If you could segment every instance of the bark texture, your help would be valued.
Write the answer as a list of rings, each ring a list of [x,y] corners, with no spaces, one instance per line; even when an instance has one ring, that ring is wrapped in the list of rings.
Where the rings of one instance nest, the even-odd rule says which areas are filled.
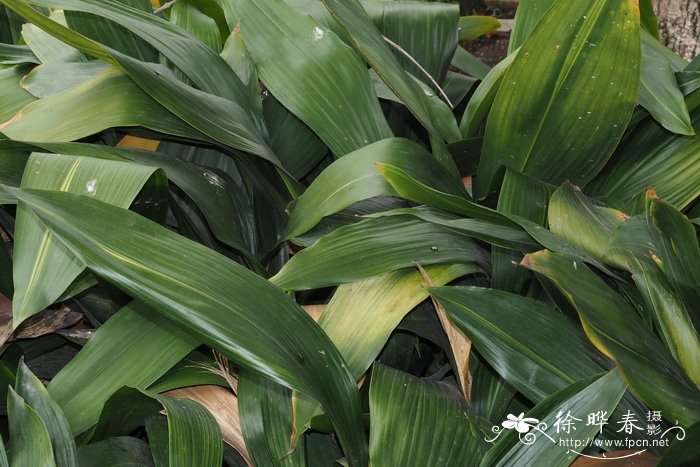
[[[691,60],[700,53],[700,0],[653,0],[654,9],[659,19],[659,28],[662,41],[670,48],[685,58]]]

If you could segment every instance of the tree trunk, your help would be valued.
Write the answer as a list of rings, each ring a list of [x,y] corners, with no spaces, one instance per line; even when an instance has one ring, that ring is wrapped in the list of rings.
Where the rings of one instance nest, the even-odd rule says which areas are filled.
[[[685,58],[691,60],[700,53],[700,2],[696,0],[653,0],[654,9],[659,19],[659,28],[662,41],[673,50]]]

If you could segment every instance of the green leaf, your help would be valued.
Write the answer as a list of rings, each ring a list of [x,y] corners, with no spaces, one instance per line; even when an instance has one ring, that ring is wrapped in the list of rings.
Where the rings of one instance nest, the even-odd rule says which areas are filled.
[[[196,139],[206,139],[203,135],[181,121],[140,89],[123,73],[115,69],[108,69],[69,89],[29,104],[11,120],[0,126],[0,130],[11,139],[31,141],[58,142],[70,141],[89,136],[111,127],[120,126],[144,126],[164,133]]]
[[[44,63],[82,62],[85,60],[77,49],[57,39],[34,24],[27,23],[22,26],[22,37],[24,42],[31,48],[33,53]],[[47,20],[55,22],[66,27],[66,19],[63,11],[55,11],[47,15]]]
[[[169,465],[173,467],[190,467],[195,465],[205,467],[220,467],[223,460],[223,447],[220,429],[214,417],[198,402],[186,399],[177,399],[156,394],[155,398],[163,405],[167,415],[168,434]]]
[[[639,102],[652,116],[658,122],[666,129],[675,133],[690,136],[695,134],[684,98],[676,80],[675,73],[682,70],[687,63],[646,32],[642,30],[641,39],[642,50],[641,73],[641,84]]]
[[[35,68],[23,78],[21,83],[22,87],[36,97],[42,98],[54,95],[83,83],[110,68],[109,64],[96,60],[88,62],[72,62],[50,63],[44,64]]]
[[[541,420],[547,428],[538,433],[533,433],[535,439],[533,443],[518,443],[500,459],[497,466],[542,465],[568,465],[581,453],[576,449],[569,449],[559,444],[559,440],[565,438],[574,444],[579,443],[583,446],[596,436],[601,427],[594,424],[583,424],[583,416],[600,411],[604,413],[612,413],[622,397],[627,387],[616,369],[596,381],[561,404],[557,410],[551,412]],[[567,432],[559,432],[563,425],[556,422],[563,420],[569,413],[580,421],[574,421],[575,428]]]
[[[484,77],[467,104],[460,125],[460,130],[464,138],[469,138],[478,135],[480,129],[485,121],[488,114],[492,106],[505,74],[516,57],[517,53],[511,53],[490,70]]]
[[[686,465],[690,466],[700,461],[700,424],[695,424],[684,431],[683,438],[677,439],[665,452],[657,466],[660,467],[670,467]]]
[[[34,376],[24,362],[20,360],[15,388],[19,396],[23,398],[29,406],[33,408],[45,423],[53,449],[53,454],[57,464],[63,467],[77,467],[78,463],[76,447],[70,428],[63,412],[56,402],[51,398],[43,384]]]
[[[602,367],[590,357],[591,351],[578,328],[564,315],[537,301],[507,292],[477,287],[441,287],[430,289],[430,294],[437,298],[452,319],[473,342],[480,354],[507,382],[534,402],[539,402],[555,392],[580,379],[599,373]]]
[[[29,69],[21,66],[12,66],[0,70],[0,101],[4,103],[0,109],[0,122],[5,122],[16,114],[21,109],[28,104],[34,101],[34,97],[20,86],[20,81]],[[2,124],[0,123],[0,129]]]
[[[292,417],[291,394],[288,389],[259,375],[248,372],[241,372],[237,389],[240,421],[245,444],[255,466],[306,466],[305,460],[306,454],[303,441],[297,445],[292,426]]]
[[[209,346],[219,351],[238,364],[265,375],[271,379],[296,390],[310,394],[321,402],[333,422],[346,454],[352,464],[362,465],[366,455],[358,393],[353,380],[337,350],[312,319],[281,291],[265,280],[209,249],[186,239],[131,212],[87,198],[83,199],[67,193],[15,190],[15,194],[36,212],[43,222],[97,274],[117,284],[129,294],[140,299]],[[259,346],[261,337],[269,343],[265,346]]]
[[[126,436],[112,438],[102,441],[81,446],[78,450],[79,463],[81,467],[103,467],[107,465],[125,467],[149,467],[154,466],[153,460],[147,443],[141,439]]]
[[[475,425],[474,416],[459,393],[446,384],[422,380],[380,364],[375,364],[371,377],[369,398],[370,410],[370,461],[372,465],[382,466],[415,465],[453,465],[462,464],[468,460],[470,464],[477,464],[485,450],[482,442],[483,434]]]
[[[300,179],[309,173],[314,167],[318,165],[328,152],[328,148],[309,127],[280,103],[273,96],[267,95],[262,102],[264,115],[270,135],[270,145],[282,164],[296,179]],[[258,83],[256,78],[253,83],[257,91]]]
[[[364,64],[335,34],[312,19],[279,0],[268,2],[243,1],[237,7],[241,17],[242,33],[246,46],[257,66],[260,79],[278,100],[316,132],[336,156],[342,156],[372,142],[393,136],[373,91]]]
[[[359,52],[390,88],[404,103],[409,110],[430,133],[449,142],[454,142],[460,139],[457,135],[452,135],[451,126],[446,127],[439,124],[435,121],[427,100],[431,96],[427,96],[416,82],[405,72],[380,33],[358,1],[352,0],[343,1],[335,0],[324,0],[323,3],[343,29],[344,33],[349,36],[354,48]]]
[[[452,59],[451,65],[463,72],[478,79],[483,80],[489,71],[490,67],[461,47],[457,47],[455,54]]]
[[[402,138],[391,138],[371,144],[349,154],[333,163],[322,172],[295,202],[286,231],[283,238],[292,238],[308,231],[324,217],[338,212],[356,202],[375,196],[386,195],[397,195],[374,164],[399,164],[410,169],[414,172],[421,173],[443,183],[450,179],[450,174],[437,165],[431,155],[416,143]]]
[[[639,4],[640,10],[640,17],[641,25],[653,38],[660,39],[658,20],[654,11],[653,4],[653,0],[640,0]]]
[[[37,64],[41,63],[28,46],[0,43],[0,65],[12,65],[29,63],[33,63]]]
[[[555,191],[549,201],[548,218],[550,230],[602,260],[607,259],[605,253],[611,238],[618,226],[629,218],[623,212],[595,205],[582,194],[580,190],[569,183],[565,183]]]
[[[74,31],[106,46],[143,61],[158,61],[158,52],[142,39],[116,22],[87,13],[74,11],[66,11],[65,14],[67,26]],[[120,4],[151,14],[151,6],[149,0],[122,0]]]
[[[638,93],[640,60],[639,13],[635,3],[628,0],[594,0],[587,2],[557,1],[544,15],[533,32],[523,43],[503,79],[487,122],[482,157],[474,187],[476,198],[483,198],[489,193],[494,178],[502,165],[529,174],[545,182],[559,184],[568,179],[580,186],[585,185],[601,170],[619,141],[632,114]],[[564,144],[551,144],[557,140]]]
[[[169,369],[200,344],[197,340],[184,331],[176,327],[142,303],[135,301],[120,310],[98,329],[81,351],[54,377],[49,386],[49,392],[62,408],[75,435],[88,429],[97,422],[105,402],[122,386],[145,389],[164,374]],[[149,355],[147,361],[140,358],[145,355]],[[138,366],[132,363],[138,360],[142,360]]]
[[[689,425],[700,419],[699,390],[687,377],[668,353],[660,341],[643,322],[634,307],[604,283],[602,279],[583,264],[565,256],[546,251],[528,254],[523,261],[522,265],[548,277],[566,296],[569,301],[578,311],[587,334],[591,340],[601,351],[615,360],[620,367],[626,380],[643,401],[653,408],[663,411],[666,417],[679,420],[683,425]]]
[[[196,6],[187,1],[182,1],[174,4],[170,12],[170,22],[189,32],[195,37],[214,51],[220,53],[222,49],[222,40],[219,28],[215,20],[199,10]]]
[[[418,269],[403,269],[391,273],[339,286],[318,321],[319,325],[331,339],[343,356],[353,376],[359,380],[385,346],[391,334],[407,314],[428,297],[423,276]],[[475,265],[461,264],[425,266],[425,271],[435,285],[441,286],[461,276],[478,273],[479,269]],[[312,417],[318,413],[319,404],[302,395],[296,395],[294,415],[297,437],[307,428]]]
[[[17,214],[16,240],[14,247],[14,274],[15,294],[13,298],[13,324],[15,328],[26,319],[54,302],[84,269],[84,264],[57,241],[32,210],[20,204]],[[29,159],[22,181],[22,187],[66,191],[92,197],[117,206],[128,207],[149,178],[154,175],[154,168],[135,164],[72,156],[35,153]]]
[[[551,6],[556,0],[520,0],[515,15],[514,25],[510,35],[508,47],[508,54],[510,55],[520,47],[531,34],[537,24]]]
[[[395,54],[405,70],[428,84],[429,80],[423,73],[427,72],[437,83],[443,83],[451,60],[457,47],[458,34],[466,33],[468,27],[471,33],[477,33],[480,27],[483,32],[487,28],[493,28],[494,21],[498,24],[497,20],[491,18],[482,21],[459,18],[459,10],[456,4],[436,2],[367,2],[363,7],[383,36],[397,44],[419,64],[423,71],[402,52],[395,51]],[[489,24],[484,29],[484,22]]]
[[[459,20],[459,24],[458,41],[466,41],[475,39],[483,35],[496,31],[501,26],[500,21],[494,17],[488,16],[462,16]]]
[[[438,226],[406,216],[391,216],[371,219],[352,225],[340,228],[293,256],[280,272],[270,280],[284,290],[302,290],[349,282],[412,266],[417,262],[422,265],[453,262],[473,263],[487,269],[486,253],[470,239]]]
[[[44,422],[34,409],[25,403],[24,399],[17,394],[13,388],[9,388],[8,397],[8,419],[10,439],[12,440],[12,449],[10,453],[10,465],[25,466],[44,466],[51,467],[56,465],[54,458],[49,432]]]
[[[202,91],[233,100],[243,106],[249,98],[244,86],[232,73],[228,66],[218,54],[184,30],[150,13],[130,6],[116,0],[2,0],[5,4],[14,9],[38,26],[43,28],[60,39],[98,58],[112,62],[108,55],[111,51],[105,52],[102,46],[71,33],[46,22],[38,23],[38,18],[21,5],[28,3],[48,7],[94,14],[113,21],[131,31],[149,44],[171,61]]]

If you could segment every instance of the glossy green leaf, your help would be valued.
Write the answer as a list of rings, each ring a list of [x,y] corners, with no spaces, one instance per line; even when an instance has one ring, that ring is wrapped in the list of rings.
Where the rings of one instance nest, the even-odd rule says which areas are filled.
[[[404,53],[396,51],[395,55],[407,71],[428,84],[429,80],[423,73],[427,72],[437,83],[443,83],[451,60],[457,47],[458,33],[467,33],[467,28],[473,33],[478,33],[477,29],[490,20],[480,21],[476,19],[462,21],[459,17],[459,10],[455,4],[436,2],[371,2],[363,4],[364,9],[384,36],[400,46],[413,60],[408,59]],[[419,62],[422,71],[412,60]],[[489,25],[493,29],[493,18]]]
[[[666,417],[677,419],[683,424],[691,424],[700,419],[700,406],[697,387],[691,382],[668,353],[660,341],[642,321],[632,304],[626,301],[585,265],[562,255],[544,251],[527,255],[523,261],[523,265],[549,278],[566,296],[579,313],[589,339],[604,353],[613,358],[620,367],[627,382],[650,407],[663,411]]]
[[[237,391],[241,426],[246,446],[255,466],[284,466],[289,467],[306,465],[305,459],[306,455],[303,441],[297,444],[293,434],[292,419],[291,392],[282,386],[259,375],[248,372],[241,372]]]
[[[85,60],[77,49],[55,38],[40,28],[33,24],[28,23],[23,25],[22,30],[22,37],[24,42],[29,45],[35,55],[40,59],[41,63],[83,62]],[[47,15],[48,20],[53,21],[65,26],[66,22],[64,12],[59,10]]]
[[[406,216],[391,216],[367,220],[356,224],[340,228],[293,256],[280,272],[270,280],[284,290],[302,290],[355,281],[395,270],[413,266],[416,262],[422,265],[453,262],[473,263],[487,269],[486,253],[470,239],[438,226]]]
[[[198,402],[186,399],[179,399],[163,396],[154,396],[162,404],[167,414],[169,465],[173,467],[189,467],[195,465],[205,467],[220,467],[223,460],[223,448],[220,429],[214,417]]]
[[[235,27],[231,32],[224,44],[223,49],[220,54],[221,56],[231,68],[247,89],[250,95],[256,98],[260,95],[260,87],[256,67],[245,45],[240,27]]]
[[[158,54],[154,48],[130,31],[122,27],[119,23],[87,13],[76,11],[65,11],[66,25],[74,31],[106,46],[143,61],[158,61]],[[121,4],[149,14],[152,10],[149,0],[122,0]]]
[[[500,27],[500,22],[495,17],[487,16],[462,16],[459,20],[459,28],[458,37],[459,41],[466,41],[475,39],[483,35],[494,32]]]
[[[537,301],[506,292],[478,287],[441,287],[430,289],[430,294],[437,298],[452,319],[473,342],[478,351],[505,380],[532,401],[538,402],[575,381],[601,372],[601,367],[590,357],[591,353],[580,331],[566,316]]]
[[[74,86],[81,84],[110,68],[109,64],[96,60],[86,62],[73,62],[49,63],[36,67],[22,79],[21,86],[36,97],[41,98],[47,97],[69,89]]]
[[[582,452],[582,448],[568,448],[559,444],[560,439],[571,440],[572,444],[580,443],[582,446],[594,438],[601,428],[594,424],[584,424],[583,419],[587,414],[600,412],[607,413],[612,413],[626,390],[627,386],[617,370],[609,373],[564,402],[558,409],[549,413],[541,421],[545,423],[547,428],[541,433],[534,433],[535,439],[533,443],[518,443],[495,464],[499,466],[542,465],[568,465]],[[574,421],[575,428],[567,433],[561,430],[562,424],[556,424],[569,414],[581,421]]]
[[[464,138],[474,137],[478,134],[481,127],[486,120],[487,115],[490,110],[502,81],[505,74],[516,57],[517,53],[511,53],[490,70],[483,79],[469,100],[466,107],[460,123],[460,129]]]
[[[318,165],[328,152],[328,148],[309,127],[280,103],[273,96],[267,95],[262,102],[264,115],[270,135],[270,145],[282,164],[295,178],[300,179],[309,173],[314,167]],[[253,84],[257,88],[257,78]]]
[[[439,183],[452,187],[452,191],[460,192],[454,184],[449,184],[450,176],[420,145],[406,139],[392,138],[371,144],[351,153],[336,161],[324,170],[295,202],[284,238],[292,238],[306,232],[315,225],[325,216],[336,213],[356,202],[375,196],[396,194],[377,169],[376,164],[399,164],[415,173],[420,173]]]
[[[189,32],[195,37],[214,51],[220,54],[222,47],[222,40],[219,28],[215,20],[199,10],[192,2],[186,1],[182,1],[175,3],[170,11],[170,22]]]
[[[100,415],[99,420],[92,434],[92,441],[100,441],[116,436],[125,436],[144,424],[148,418],[159,413],[163,407],[156,399],[148,396],[140,390],[124,386],[112,394],[105,403]],[[129,410],[124,410],[125,406],[129,406]]]
[[[182,29],[150,13],[127,5],[116,0],[29,0],[25,2],[20,0],[2,0],[5,4],[24,15],[39,27],[50,29],[49,33],[56,34],[58,38],[69,43],[74,40],[74,46],[101,59],[109,59],[104,51],[96,49],[103,48],[90,41],[81,40],[74,35],[46,23],[39,24],[35,15],[29,16],[26,8],[19,8],[25,3],[94,14],[115,22],[131,31],[149,44],[170,60],[202,91],[243,103],[247,102],[248,96],[242,83],[230,73],[230,69],[220,56],[204,44]]]
[[[454,465],[468,463],[476,465],[485,451],[482,432],[475,426],[474,416],[458,392],[446,384],[418,379],[402,372],[380,364],[375,364],[371,377],[369,398],[370,410],[370,464],[378,466],[419,465]]]
[[[700,303],[700,272],[697,266],[700,262],[700,249],[695,229],[686,217],[669,203],[663,200],[656,198],[651,200],[648,215],[648,226],[652,238],[659,249],[659,255],[662,267],[671,284],[683,300],[687,308],[692,314],[697,327],[700,322],[700,313],[697,308]]]
[[[363,62],[333,32],[279,0],[264,3],[249,1],[242,2],[237,6],[241,16],[242,34],[248,50],[256,63],[261,80],[277,99],[316,132],[336,156],[341,156],[372,142],[393,136],[372,89]]]
[[[62,408],[65,413],[74,434],[79,434],[96,423],[104,404],[114,392],[123,386],[145,389],[190,352],[199,344],[197,340],[164,319],[142,303],[135,301],[120,310],[98,329],[81,351],[54,377],[49,386],[49,392]],[[141,363],[137,366],[132,363],[140,359]],[[149,355],[147,361],[140,358],[145,355]]]
[[[112,438],[98,442],[89,444],[82,446],[78,449],[78,454],[79,462],[81,467],[103,467],[106,465],[116,465],[126,467],[150,467],[154,466],[153,460],[147,443],[141,439],[125,436]]]
[[[67,193],[14,191],[16,195],[36,212],[43,222],[96,273],[108,279],[190,332],[204,343],[226,355],[233,361],[289,387],[312,395],[320,401],[333,422],[351,464],[363,464],[366,453],[357,389],[338,352],[328,338],[307,315],[282,292],[263,279],[207,248],[185,239],[156,224],[128,211],[87,198],[76,204],[76,196]],[[267,336],[268,345],[260,347],[260,336]]]
[[[109,69],[68,90],[34,102],[27,106],[11,120],[0,126],[0,131],[10,138],[17,140],[53,142],[71,141],[91,135],[111,127],[120,126],[145,126],[164,133],[198,139],[205,139],[201,134],[184,123],[147,95],[124,74],[116,69]]]
[[[8,418],[10,439],[12,440],[12,448],[9,459],[11,465],[24,466],[42,466],[51,467],[56,465],[54,458],[49,432],[44,422],[34,409],[27,404],[22,397],[17,394],[13,388],[9,388],[8,396]]]
[[[391,334],[407,314],[428,297],[425,281],[420,271],[416,269],[403,269],[391,273],[339,286],[318,321],[319,325],[328,335],[342,354],[353,376],[359,380],[379,354],[386,344]],[[442,286],[461,276],[480,272],[476,265],[462,264],[425,266],[425,271],[435,286]],[[294,415],[297,437],[307,428],[310,421],[320,408],[318,403],[303,395],[296,395]]]
[[[83,270],[85,265],[54,238],[50,231],[33,212],[23,205],[18,208],[13,272],[15,288],[13,303],[13,324],[15,328],[26,319],[54,302]],[[154,168],[140,165],[72,156],[35,153],[29,159],[22,181],[22,187],[66,191],[92,197],[117,206],[128,207],[149,178],[155,173]]]
[[[557,189],[549,200],[548,221],[551,231],[573,243],[602,260],[606,259],[604,254],[610,241],[611,236],[618,226],[628,218],[623,212],[595,205],[577,188],[568,183],[566,183]]]
[[[655,14],[653,4],[654,6],[653,0],[640,0],[639,4],[640,10],[640,17],[641,25],[653,38],[659,39],[660,37],[658,19]]]
[[[430,133],[449,142],[454,142],[459,139],[451,135],[451,130],[442,126],[435,122],[426,100],[428,98],[417,83],[403,70],[400,63],[370,18],[357,0],[342,1],[334,0],[324,0],[323,3],[345,32],[349,36],[354,48],[359,52],[390,88],[404,103],[411,112]]]
[[[40,148],[55,152],[90,157],[116,158],[129,160],[139,164],[160,168],[166,173],[167,177],[193,199],[203,214],[214,234],[219,240],[239,250],[248,257],[252,257],[252,253],[248,252],[251,247],[241,236],[242,227],[233,214],[241,213],[245,210],[232,202],[234,189],[229,181],[212,170],[199,166],[196,154],[210,154],[212,150],[196,147],[190,147],[195,159],[194,164],[179,159],[173,148],[168,148],[168,152],[153,152],[79,143],[41,143]]]
[[[682,70],[686,64],[680,57],[668,49],[646,31],[642,31],[641,37],[642,41],[641,82],[639,102],[664,128],[675,133],[691,136],[695,134],[683,95],[677,83],[675,73]]]
[[[635,137],[616,153],[604,172],[585,190],[590,194],[605,201],[609,206],[619,209],[631,215],[643,212],[643,206],[639,201],[647,189],[652,187],[658,195],[680,209],[687,207],[700,195],[700,138],[671,134],[654,121],[647,121],[640,125],[635,132]],[[687,97],[686,102],[690,110],[694,128],[700,128],[700,92],[696,92]]]
[[[490,67],[461,47],[457,47],[455,54],[452,59],[451,65],[463,72],[478,79],[484,79],[490,69]]]
[[[515,14],[513,30],[511,32],[509,40],[508,49],[509,54],[517,50],[530,35],[540,20],[556,0],[522,0],[518,2],[518,6]]]
[[[33,63],[37,64],[42,62],[35,56],[30,47],[22,45],[15,45],[3,43],[0,43],[0,65],[12,65],[29,63]]]
[[[4,122],[12,117],[21,109],[28,104],[34,101],[34,97],[20,86],[20,81],[25,74],[30,70],[27,67],[15,66],[0,69],[0,101],[4,102],[0,110],[0,122]]]
[[[531,35],[524,41],[500,86],[487,122],[482,157],[474,187],[476,198],[483,198],[489,193],[495,176],[502,165],[532,175],[545,182],[559,184],[568,179],[581,187],[590,181],[603,167],[622,136],[633,111],[638,93],[640,60],[639,13],[635,2],[628,0],[595,0],[586,2],[557,1],[544,15]],[[563,144],[551,144],[558,140]]]
[[[22,360],[18,368],[15,388],[19,396],[23,398],[29,406],[34,409],[44,422],[48,432],[57,466],[77,467],[78,463],[76,447],[70,428],[62,410],[49,394],[39,379],[34,376]]]

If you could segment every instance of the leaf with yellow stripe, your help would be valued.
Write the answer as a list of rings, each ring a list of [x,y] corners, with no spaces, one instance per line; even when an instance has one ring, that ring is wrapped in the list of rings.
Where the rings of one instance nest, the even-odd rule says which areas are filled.
[[[13,301],[13,319],[15,327],[27,318],[40,311],[58,299],[75,278],[84,270],[85,265],[57,241],[35,214],[20,203],[17,210],[13,270],[15,293]],[[80,194],[122,207],[128,207],[146,182],[153,176],[164,177],[163,173],[152,167],[129,163],[72,156],[34,153],[28,161],[21,184],[22,188],[35,188]]]

